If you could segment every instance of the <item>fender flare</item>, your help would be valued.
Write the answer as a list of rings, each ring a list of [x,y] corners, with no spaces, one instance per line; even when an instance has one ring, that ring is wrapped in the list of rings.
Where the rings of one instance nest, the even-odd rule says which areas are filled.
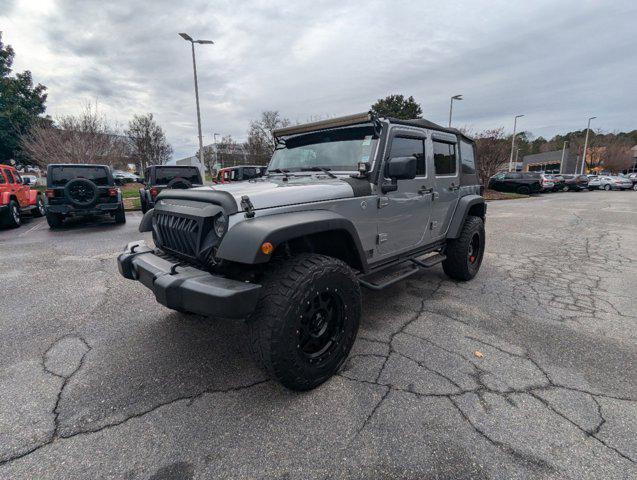
[[[250,264],[266,263],[272,257],[261,252],[261,245],[265,242],[271,242],[275,248],[286,241],[317,233],[331,231],[341,231],[346,233],[351,240],[362,270],[367,271],[367,261],[356,229],[350,220],[334,212],[326,210],[312,210],[261,216],[242,221],[231,228],[224,237],[217,253],[218,258],[241,263]]]
[[[487,206],[483,197],[479,195],[467,195],[460,198],[458,202],[451,222],[447,234],[447,238],[453,239],[459,237],[466,218],[470,209],[476,205],[481,205],[480,209],[481,211],[481,218],[485,219]]]

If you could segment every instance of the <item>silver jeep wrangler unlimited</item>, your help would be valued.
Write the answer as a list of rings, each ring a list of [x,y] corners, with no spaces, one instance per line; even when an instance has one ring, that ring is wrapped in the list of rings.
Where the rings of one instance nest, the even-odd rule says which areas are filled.
[[[328,379],[341,368],[355,340],[361,314],[361,286],[376,291],[441,262],[445,274],[458,281],[471,280],[477,273],[484,255],[486,207],[476,172],[476,144],[456,129],[445,128],[423,119],[401,120],[360,114],[276,130],[277,146],[265,177],[241,183],[162,191],[139,225],[142,232],[153,231],[154,249],[141,241],[130,243],[117,260],[122,276],[144,283],[162,304],[174,310],[212,316],[247,319],[252,352],[271,376],[292,390],[310,390]]]

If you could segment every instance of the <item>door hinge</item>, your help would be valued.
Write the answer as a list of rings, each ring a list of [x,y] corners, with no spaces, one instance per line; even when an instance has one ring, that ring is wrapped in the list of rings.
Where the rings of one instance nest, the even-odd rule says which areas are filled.
[[[386,233],[381,233],[377,235],[377,244],[381,244],[387,241],[388,237],[388,234]]]
[[[379,197],[378,200],[378,207],[379,209],[384,207],[388,205],[389,203],[389,198],[387,197]]]

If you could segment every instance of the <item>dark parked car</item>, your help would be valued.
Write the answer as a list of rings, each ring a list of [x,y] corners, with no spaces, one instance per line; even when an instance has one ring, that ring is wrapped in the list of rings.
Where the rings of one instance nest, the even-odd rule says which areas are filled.
[[[588,189],[589,177],[585,175],[575,175],[571,174],[571,175],[565,174],[567,175],[562,175],[565,182],[565,186],[566,190],[573,191],[579,191],[583,190]]]
[[[266,173],[267,166],[260,166],[252,165],[242,166],[244,165],[232,167],[224,168],[219,171],[215,180],[215,183],[225,183],[249,180],[261,177]]]
[[[46,217],[50,228],[59,228],[65,219],[73,217],[82,217],[92,215],[109,215],[114,218],[116,223],[125,223],[126,219],[121,191],[116,186],[110,167],[105,165],[85,164],[50,164],[47,169],[47,186],[46,195],[48,202]]]
[[[142,212],[145,213],[154,207],[156,197],[163,189],[187,189],[196,186],[202,186],[203,182],[199,168],[192,166],[180,166],[154,165],[147,168],[144,173],[144,187],[139,190]]]
[[[489,179],[488,188],[494,190],[502,192],[513,192],[523,194],[537,193],[543,190],[541,173],[527,172],[500,172]]]
[[[560,191],[564,191],[564,192],[568,191],[565,180],[564,176],[561,174],[545,174],[544,176],[547,181],[553,183],[552,191],[556,192]]]

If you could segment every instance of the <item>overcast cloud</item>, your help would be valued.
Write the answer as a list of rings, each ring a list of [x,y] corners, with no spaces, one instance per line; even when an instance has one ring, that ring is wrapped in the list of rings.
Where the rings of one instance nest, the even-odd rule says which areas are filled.
[[[367,111],[374,100],[395,92],[413,96],[422,104],[425,118],[446,124],[449,96],[463,93],[465,100],[454,105],[454,124],[476,130],[501,126],[512,129],[512,116],[522,113],[521,128],[546,137],[585,127],[587,117],[597,115],[594,127],[609,131],[637,129],[637,1],[546,1],[524,2],[498,1],[419,1],[415,2],[326,0],[273,2],[259,1],[70,1],[0,0],[0,26],[5,41],[16,49],[15,69],[32,70],[35,80],[48,86],[48,114],[55,116],[79,112],[85,102],[98,100],[101,111],[124,125],[134,113],[154,112],[179,157],[193,154],[196,148],[196,123],[190,46],[176,34],[184,30],[196,38],[213,39],[216,45],[196,47],[205,144],[213,141],[213,131],[244,140],[250,120],[266,109],[276,109],[294,121]]]

